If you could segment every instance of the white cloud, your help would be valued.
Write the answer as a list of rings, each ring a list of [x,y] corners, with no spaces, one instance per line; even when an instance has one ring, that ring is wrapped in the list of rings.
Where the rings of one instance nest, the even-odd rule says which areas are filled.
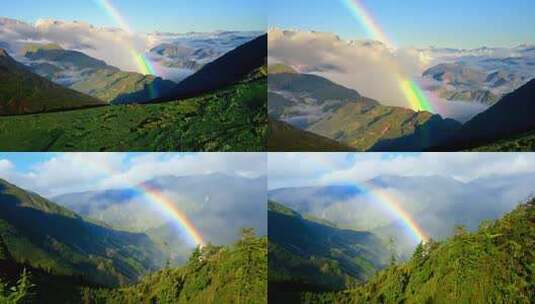
[[[409,76],[419,75],[424,67],[429,63],[429,59],[414,49],[393,50],[378,42],[368,41],[344,41],[334,34],[315,32],[295,32],[275,29],[268,32],[269,46],[269,62],[282,62],[297,68],[300,72],[317,74],[327,78],[337,83],[356,90],[363,95],[379,100],[382,104],[409,107],[399,85],[399,75]]]
[[[266,175],[266,157],[264,153],[195,153],[189,154],[167,153],[145,153],[129,157],[124,153],[65,153],[56,155],[45,161],[36,164],[28,171],[17,171],[14,167],[9,170],[2,170],[3,166],[9,169],[9,161],[5,160],[7,165],[3,165],[4,161],[0,161],[0,176],[20,186],[47,196],[54,196],[60,194],[91,190],[98,190],[132,186],[159,176],[171,175],[180,176],[220,173],[250,177],[257,177]]]
[[[10,171],[14,166],[12,162],[6,159],[0,159],[0,173],[2,173]]]
[[[9,43],[12,48],[19,49],[25,43],[31,42],[50,43],[56,43],[60,45],[64,48],[81,51],[88,55],[102,60],[123,70],[130,71],[138,71],[138,67],[135,59],[132,50],[142,53],[150,47],[153,42],[146,34],[140,33],[136,33],[130,34],[121,29],[113,28],[96,27],[85,22],[70,21],[40,20],[33,24],[26,23],[9,19],[5,19],[0,18],[0,40]]]
[[[425,153],[419,154],[347,153],[317,153],[295,154],[271,153],[268,162],[268,176],[270,189],[295,186],[312,185],[347,184],[353,182],[361,182],[385,175],[412,176],[423,176],[438,175],[451,177],[463,181],[469,181],[479,178],[494,176],[504,176],[525,173],[535,173],[535,154],[531,153]]]

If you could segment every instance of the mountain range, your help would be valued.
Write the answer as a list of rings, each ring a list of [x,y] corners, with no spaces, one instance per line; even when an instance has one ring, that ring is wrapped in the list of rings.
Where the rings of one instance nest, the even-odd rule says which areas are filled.
[[[470,51],[452,50],[445,52],[438,50],[420,50],[428,53],[435,54],[435,61],[443,61],[428,68],[423,72],[422,77],[425,81],[425,88],[435,92],[441,97],[453,101],[480,102],[493,105],[507,94],[516,90],[535,77],[533,66],[535,66],[535,47],[528,45],[508,49],[502,48],[482,48]]]
[[[311,187],[297,187],[274,189],[268,192],[269,200],[279,202],[301,214],[334,223],[340,228],[373,232],[383,239],[395,238],[396,252],[403,259],[409,257],[416,243],[411,232],[407,230],[405,222],[395,215],[385,216],[384,209],[389,203],[395,203],[406,212],[415,223],[433,239],[440,240],[447,238],[451,233],[456,225],[463,225],[470,230],[476,229],[482,220],[498,218],[515,207],[516,203],[524,200],[533,194],[533,182],[535,178],[533,174],[526,173],[510,176],[506,182],[501,177],[492,177],[464,182],[441,176],[379,176],[367,181],[356,184],[315,186]],[[369,198],[369,190],[362,189],[371,189],[385,193],[390,201]],[[464,204],[470,200],[470,205]]]
[[[268,109],[270,117],[274,120],[280,120],[292,125],[295,129],[279,128],[270,134],[274,141],[270,143],[270,151],[315,151],[314,140],[305,141],[306,136],[302,136],[303,140],[290,142],[281,139],[299,137],[294,134],[300,129],[332,140],[356,150],[369,151],[454,151],[470,149],[483,149],[489,151],[506,151],[533,150],[535,146],[534,126],[531,119],[534,87],[534,80],[529,81],[513,92],[506,95],[488,109],[478,114],[463,124],[426,112],[415,112],[407,109],[381,105],[379,102],[362,96],[356,91],[343,87],[317,75],[300,74],[290,67],[279,64],[271,68],[271,73],[268,78]],[[437,72],[438,77],[453,78],[446,73]],[[461,69],[464,74],[472,73]],[[306,132],[297,132],[301,135]],[[440,72],[442,66],[437,68]],[[330,144],[333,148],[337,145]]]
[[[265,151],[265,135],[267,127],[266,98],[266,50],[264,37],[249,42],[213,62],[185,80],[191,87],[181,84],[170,88],[169,93],[162,103],[153,104],[110,106],[72,111],[63,111],[56,113],[39,113],[33,116],[8,117],[0,118],[0,148],[5,151],[198,151]],[[47,94],[40,97],[36,104],[48,103],[59,98],[58,93],[39,90]],[[147,94],[132,93],[120,96],[137,100]],[[107,78],[100,74],[103,70],[96,72],[104,87]],[[60,93],[65,94],[65,89],[45,79],[47,83],[61,89]],[[68,101],[68,106],[78,105],[75,98]],[[31,92],[35,87],[31,84],[24,91]],[[151,92],[152,88],[145,86],[144,92]],[[111,72],[115,83],[116,72]],[[46,106],[41,106],[36,112],[40,112]],[[118,92],[113,90],[108,91],[113,95]],[[121,85],[119,89],[130,89]],[[214,77],[214,75],[226,75],[223,77]],[[80,58],[91,59],[77,54]],[[195,92],[200,95],[192,96]]]
[[[102,61],[91,57],[79,51],[66,50],[57,45],[39,45],[33,44],[25,46],[22,62],[29,66],[32,71],[56,83],[112,104],[133,103],[149,100],[164,94],[177,84],[151,75],[144,75],[133,72],[125,72]]]
[[[9,253],[17,263],[25,263],[34,268],[43,269],[50,273],[59,275],[82,276],[91,282],[109,286],[116,286],[137,280],[146,272],[157,269],[163,265],[164,255],[146,235],[115,230],[104,224],[88,220],[71,211],[60,206],[36,194],[17,187],[0,179],[0,235]]]
[[[167,250],[160,250],[160,245],[145,233],[127,232],[97,220],[82,216],[34,193],[20,188],[0,179],[0,301],[31,303],[134,303],[146,302],[167,303],[215,303],[221,300],[226,302],[267,303],[267,237],[257,237],[254,228],[241,227],[233,231],[233,241],[228,243],[224,236],[221,240],[225,245],[217,246],[208,242],[205,246],[189,251],[179,267],[173,266],[170,252],[177,241],[167,244]],[[230,194],[233,182],[228,176],[214,175],[198,177],[197,181],[228,181],[225,185]],[[165,177],[152,184],[169,185],[177,178]],[[216,206],[216,213],[228,212],[224,207],[231,209],[235,206]],[[101,194],[116,198],[122,196],[105,191]],[[185,185],[189,179],[182,179],[183,188],[191,185]],[[224,191],[217,194],[221,199],[226,195]],[[211,220],[208,214],[205,219],[208,226]],[[226,204],[225,198],[216,203]],[[262,202],[265,207],[265,195]],[[244,218],[251,215],[239,215]],[[72,201],[77,199],[70,195]]]
[[[439,143],[450,136],[461,127],[460,123],[450,119],[444,119],[438,115],[434,115],[428,112],[417,112],[407,109],[382,105],[376,101],[362,96],[357,92],[334,83],[320,76],[298,73],[290,67],[283,68],[279,66],[271,69],[272,73],[268,77],[268,88],[269,92],[268,113],[274,119],[281,120],[301,129],[332,139],[359,151],[417,151]],[[279,148],[283,150],[288,150],[284,147]]]
[[[264,214],[258,211],[265,206],[266,196],[266,178],[262,177],[253,179],[216,173],[212,174],[180,177],[172,176],[163,176],[144,182],[144,185],[161,192],[165,196],[171,198],[175,207],[188,216],[191,221],[195,222],[198,230],[202,231],[205,240],[216,244],[227,244],[235,241],[237,233],[241,227],[252,227],[261,235],[265,235],[267,231],[267,223]],[[125,188],[62,194],[51,199],[57,203],[83,216],[125,231],[141,232],[147,234],[157,245],[161,250],[167,254],[174,265],[183,263],[191,253],[192,247],[182,228],[172,219],[161,212],[160,208],[151,201],[146,199],[139,187]]]

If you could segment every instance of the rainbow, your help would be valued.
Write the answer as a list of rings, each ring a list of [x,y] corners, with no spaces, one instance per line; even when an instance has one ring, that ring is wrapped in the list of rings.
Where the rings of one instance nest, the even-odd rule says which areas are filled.
[[[380,27],[369,11],[364,5],[361,0],[341,0],[344,5],[348,8],[351,13],[363,26],[368,36],[383,43],[390,48],[395,48],[395,46],[388,38],[384,31]],[[395,72],[398,76],[398,80],[399,86],[411,108],[416,111],[428,111],[433,112],[433,108],[421,89],[420,88],[415,81],[403,75],[399,72],[399,67],[394,67]]]
[[[163,213],[170,216],[186,233],[189,238],[195,246],[204,247],[206,243],[202,235],[186,214],[176,207],[176,204],[171,199],[166,196],[158,189],[146,183],[137,184],[133,183],[132,189],[136,192],[144,196],[147,200],[149,202],[158,207],[159,210]],[[114,169],[92,161],[90,161],[86,164],[98,171],[104,170],[109,177],[117,174]]]
[[[425,243],[429,239],[427,235],[407,211],[402,208],[402,202],[397,198],[391,195],[384,190],[371,187],[364,184],[360,184],[355,186],[364,193],[375,202],[379,203],[383,207],[388,210],[388,212],[400,220],[404,225],[410,231],[412,236],[416,242],[421,243],[419,242]]]
[[[130,35],[134,34],[132,30],[124,18],[112,4],[109,0],[94,0],[97,4],[100,7],[111,17],[118,26]],[[156,75],[154,67],[150,61],[142,52],[138,52],[130,43],[127,47],[128,47],[134,62],[136,63],[139,73],[146,75]]]
[[[137,189],[147,198],[161,208],[167,214],[171,216],[175,221],[179,223],[186,232],[196,246],[204,247],[205,243],[201,234],[194,225],[184,213],[175,206],[174,202],[167,197],[157,189],[145,184],[140,184]]]

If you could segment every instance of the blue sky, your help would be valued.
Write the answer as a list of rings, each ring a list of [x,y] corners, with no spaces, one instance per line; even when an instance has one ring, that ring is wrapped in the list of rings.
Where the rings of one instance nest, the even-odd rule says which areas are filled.
[[[265,30],[267,20],[265,0],[165,0],[138,1],[126,0],[109,0],[124,17],[134,31],[157,31],[182,32],[193,31],[236,30]],[[33,22],[41,18],[63,20],[76,20],[85,21],[98,26],[117,26],[114,22],[102,9],[98,4],[98,0],[19,0],[15,1],[3,1],[0,16]]]
[[[531,0],[426,0],[361,0],[393,43],[401,47],[408,46],[426,47],[430,46],[470,48],[484,46],[513,46],[524,43],[535,43],[535,1]],[[269,27],[277,27],[285,29],[297,29],[333,32],[346,39],[368,38],[362,26],[353,16],[341,0],[268,0],[269,22]]]

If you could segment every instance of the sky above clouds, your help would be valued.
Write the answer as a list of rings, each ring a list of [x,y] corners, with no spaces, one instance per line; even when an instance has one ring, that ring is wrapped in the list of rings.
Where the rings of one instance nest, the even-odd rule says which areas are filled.
[[[270,27],[319,31],[336,33],[346,39],[369,39],[361,23],[351,13],[345,2],[357,1],[362,3],[372,15],[378,25],[398,47],[422,47],[433,46],[440,47],[473,48],[484,46],[514,46],[524,43],[535,43],[535,35],[532,29],[535,28],[535,2],[531,0],[475,0],[471,1],[461,0],[439,1],[417,0],[301,0],[270,0],[268,4],[269,17],[268,22]]]
[[[266,175],[266,155],[262,153],[0,153],[0,178],[5,179],[19,186],[49,197],[66,193],[127,187],[161,176],[171,175],[178,176],[198,175],[216,173],[221,173],[254,178]]]
[[[268,157],[268,190],[286,187],[321,185],[344,185],[362,182],[378,177],[387,175],[408,176],[429,176],[438,175],[452,178],[465,182],[487,177],[502,177],[506,180],[510,175],[529,173],[535,173],[535,153],[530,153],[270,153]]]
[[[194,1],[184,0],[162,0],[142,1],[120,0],[105,0],[112,4],[134,31],[149,32],[157,31],[166,32],[208,31],[221,30],[265,30],[267,19],[265,11],[265,5],[263,0],[198,0]],[[28,22],[33,23],[41,19],[49,19],[75,21],[84,21],[102,27],[119,26],[108,15],[101,5],[102,0],[49,0],[45,1],[31,0],[20,0],[16,1],[3,1],[0,16],[17,19]]]

